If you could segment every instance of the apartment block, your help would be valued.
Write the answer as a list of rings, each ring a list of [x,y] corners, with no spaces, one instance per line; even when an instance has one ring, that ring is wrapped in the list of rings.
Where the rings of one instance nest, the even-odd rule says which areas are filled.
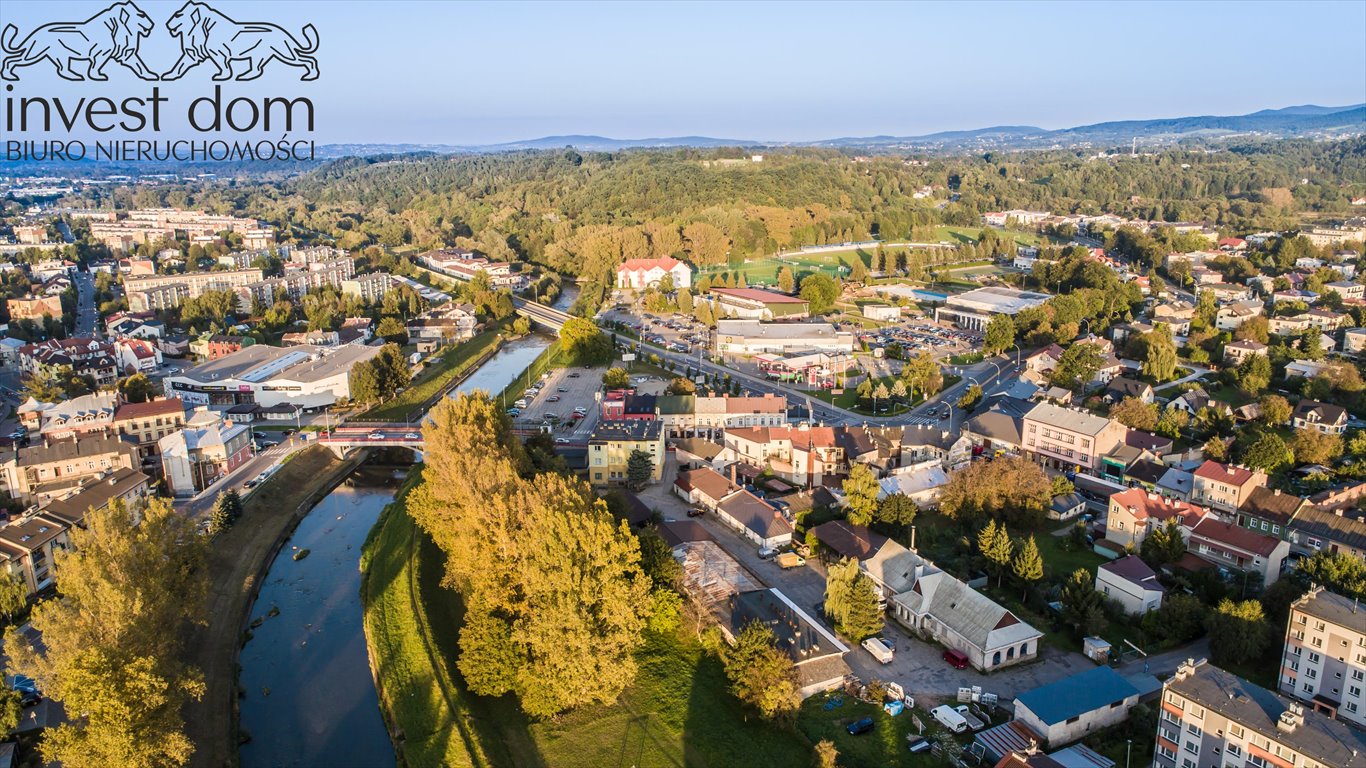
[[[1123,444],[1127,428],[1119,422],[1092,414],[1041,402],[1024,415],[1022,423],[1022,448],[1042,463],[1062,469],[1077,467],[1093,471],[1100,467],[1101,457]]]
[[[1187,660],[1163,686],[1153,765],[1157,768],[1216,768],[1252,766],[1259,768],[1363,768],[1366,764],[1366,734],[1276,693],[1251,683],[1204,661]]]
[[[1315,586],[1291,606],[1280,673],[1280,691],[1303,701],[1317,712],[1366,726],[1366,608],[1357,601],[1325,590],[1320,586]]]
[[[1248,500],[1255,489],[1266,485],[1267,477],[1264,472],[1234,465],[1228,465],[1206,460],[1193,474],[1191,501],[1232,515]]]

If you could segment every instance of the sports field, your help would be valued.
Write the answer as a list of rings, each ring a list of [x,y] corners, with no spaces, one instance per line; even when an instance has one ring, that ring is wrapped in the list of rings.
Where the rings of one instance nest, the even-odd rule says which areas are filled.
[[[866,266],[871,263],[872,254],[862,247],[845,251],[810,253],[790,253],[751,260],[739,265],[718,265],[699,268],[699,277],[703,275],[717,276],[728,272],[733,280],[737,274],[743,272],[748,285],[776,285],[778,272],[785,266],[790,268],[798,279],[807,274],[822,272],[833,277],[847,275],[855,257],[861,258]]]

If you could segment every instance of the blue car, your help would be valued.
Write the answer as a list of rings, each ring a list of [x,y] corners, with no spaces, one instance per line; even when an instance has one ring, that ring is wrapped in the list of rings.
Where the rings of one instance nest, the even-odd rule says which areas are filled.
[[[872,717],[866,717],[848,725],[846,729],[849,734],[855,736],[865,734],[874,730],[875,722]]]

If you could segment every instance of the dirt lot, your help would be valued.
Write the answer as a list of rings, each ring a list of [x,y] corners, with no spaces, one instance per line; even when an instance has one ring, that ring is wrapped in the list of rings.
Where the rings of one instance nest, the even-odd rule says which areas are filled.
[[[222,768],[236,764],[235,706],[236,702],[236,662],[245,615],[276,547],[317,498],[325,494],[364,458],[363,451],[342,462],[321,446],[310,446],[283,465],[275,475],[252,494],[236,524],[213,542],[209,558],[210,588],[207,607],[207,624],[193,629],[187,641],[187,662],[202,671],[207,688],[203,700],[189,704],[185,712],[187,734],[196,746],[190,765],[206,768]]]

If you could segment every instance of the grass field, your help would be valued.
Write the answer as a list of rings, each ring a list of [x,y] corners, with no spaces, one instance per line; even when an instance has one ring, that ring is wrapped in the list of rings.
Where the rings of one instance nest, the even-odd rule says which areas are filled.
[[[881,768],[885,766],[898,766],[904,768],[925,768],[947,764],[929,753],[911,754],[907,748],[906,735],[917,733],[910,711],[893,718],[873,704],[842,695],[843,704],[830,710],[824,708],[830,696],[814,696],[803,703],[798,720],[798,727],[813,744],[826,738],[835,744],[838,754],[838,764],[844,768]],[[873,717],[876,723],[874,732],[857,736],[849,735],[845,726],[864,717]],[[929,734],[940,732],[938,724],[925,711],[913,710],[925,725]]]
[[[861,258],[866,266],[871,262],[872,254],[864,248],[845,251],[805,254],[795,253],[750,260],[738,265],[719,265],[700,268],[698,277],[705,275],[716,276],[729,272],[733,279],[740,271],[745,274],[747,284],[751,286],[763,285],[776,286],[778,273],[783,266],[789,267],[798,279],[805,274],[819,272],[838,277],[841,266],[847,269],[852,266],[854,257]]]
[[[742,707],[729,693],[720,662],[688,636],[649,636],[636,657],[640,669],[635,682],[614,705],[585,707],[548,722],[529,721],[510,695],[494,699],[472,695],[464,689],[455,667],[460,611],[458,597],[440,585],[442,555],[397,502],[380,518],[363,555],[366,634],[379,682],[381,704],[392,729],[402,733],[401,750],[407,766],[520,766],[556,768],[716,766],[744,765],[762,768],[809,764],[810,746],[794,728],[768,723]]]
[[[456,379],[470,371],[482,361],[484,357],[497,349],[503,339],[502,325],[498,324],[469,340],[454,346],[443,348],[435,354],[441,357],[441,361],[424,369],[401,394],[382,404],[375,406],[359,417],[364,419],[383,421],[397,421],[409,419],[414,413],[423,411]]]

